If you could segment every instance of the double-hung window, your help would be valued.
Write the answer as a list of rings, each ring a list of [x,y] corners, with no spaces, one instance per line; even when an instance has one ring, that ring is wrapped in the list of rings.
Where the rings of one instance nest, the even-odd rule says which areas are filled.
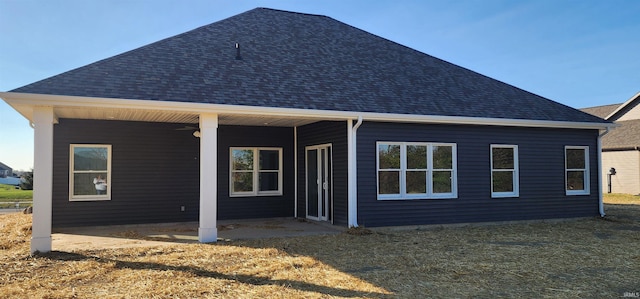
[[[97,144],[70,144],[70,151],[69,193],[69,201],[111,200],[111,145]]]
[[[491,145],[491,192],[493,198],[502,197],[519,197],[518,148],[518,145]]]
[[[585,195],[590,194],[589,173],[589,146],[565,146],[565,170],[566,192],[567,195]]]
[[[232,147],[230,150],[230,196],[253,196],[282,195],[282,148],[248,148]]]
[[[422,143],[400,142],[377,142],[377,174],[378,200],[391,199],[455,198],[457,194],[456,177],[456,145],[445,143]]]

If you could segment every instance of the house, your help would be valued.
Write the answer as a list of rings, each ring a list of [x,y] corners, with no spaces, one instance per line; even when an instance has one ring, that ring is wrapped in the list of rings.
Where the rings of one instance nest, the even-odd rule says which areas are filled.
[[[32,251],[50,251],[51,227],[69,226],[198,221],[200,242],[217,241],[217,219],[284,217],[306,218],[342,226],[389,226],[578,217],[602,215],[598,136],[613,124],[604,120],[366,32],[325,16],[259,8],[0,94],[5,101],[35,125],[35,184]]]
[[[616,122],[619,126],[612,130],[602,138],[602,180],[605,185],[605,192],[614,193],[625,193],[629,194],[640,195],[640,93],[638,93],[624,103],[586,108],[580,110],[608,120]]]
[[[4,178],[13,176],[13,169],[5,164],[4,164],[0,162],[0,178]]]
[[[13,169],[5,164],[1,162],[0,163],[0,184],[18,186],[20,183],[20,179],[15,177],[12,176],[14,176]]]

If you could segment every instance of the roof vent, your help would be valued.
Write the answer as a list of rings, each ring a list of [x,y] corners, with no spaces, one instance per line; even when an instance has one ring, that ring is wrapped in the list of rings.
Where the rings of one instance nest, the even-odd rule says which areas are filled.
[[[240,52],[240,44],[238,43],[235,44],[236,50],[236,55],[235,59],[238,60],[242,60],[242,58]]]

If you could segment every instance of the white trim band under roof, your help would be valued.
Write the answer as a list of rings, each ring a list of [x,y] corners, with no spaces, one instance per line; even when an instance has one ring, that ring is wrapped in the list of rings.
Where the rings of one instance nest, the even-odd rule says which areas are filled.
[[[367,121],[401,122],[422,123],[480,125],[528,127],[564,128],[583,129],[605,129],[617,126],[612,123],[575,122],[540,120],[474,117],[456,116],[426,115],[402,114],[368,112],[321,110],[234,105],[153,100],[144,100],[88,97],[7,92],[0,92],[0,97],[12,106],[17,105],[62,107],[91,108],[140,109],[200,114],[208,112],[222,114],[232,114],[313,118],[328,120],[342,120],[351,119],[355,120],[360,116]]]

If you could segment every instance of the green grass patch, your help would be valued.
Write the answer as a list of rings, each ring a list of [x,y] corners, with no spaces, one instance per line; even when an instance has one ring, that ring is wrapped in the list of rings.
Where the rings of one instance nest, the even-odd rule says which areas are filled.
[[[626,194],[614,193],[608,194],[610,193],[605,193],[603,196],[603,202],[609,204],[636,204],[640,205],[640,196],[636,195]]]
[[[31,201],[33,197],[33,190],[25,190],[17,189],[13,186],[9,185],[0,184],[0,202],[14,201],[18,200],[19,201]]]

